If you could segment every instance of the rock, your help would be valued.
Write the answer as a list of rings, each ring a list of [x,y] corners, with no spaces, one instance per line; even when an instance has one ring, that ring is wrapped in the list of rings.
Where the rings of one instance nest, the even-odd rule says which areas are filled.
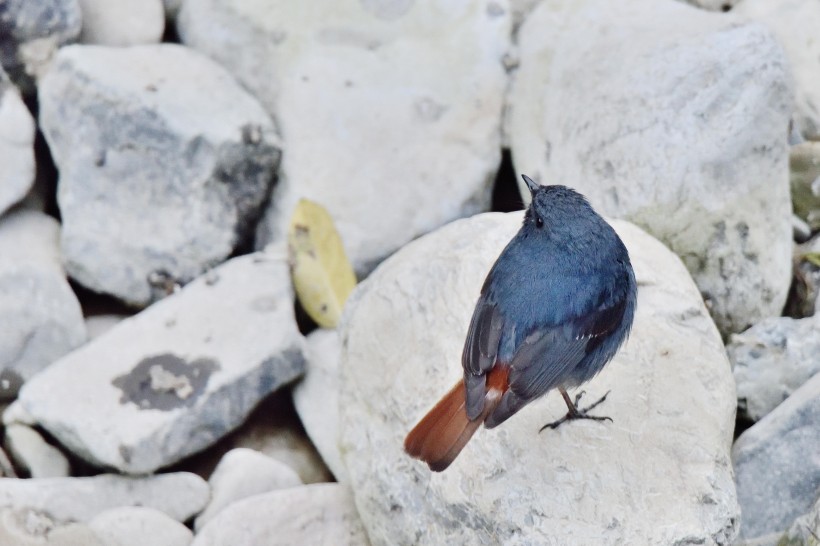
[[[303,342],[293,316],[293,297],[283,250],[278,254],[253,254],[232,259],[134,317],[124,321],[100,337],[63,358],[26,384],[18,397],[25,410],[71,451],[96,465],[112,467],[126,473],[150,473],[209,446],[242,423],[256,404],[271,392],[297,378],[304,371]]]
[[[806,138],[815,140],[820,139],[820,43],[816,38],[817,29],[820,25],[820,4],[814,0],[791,0],[784,2],[772,2],[768,0],[743,0],[737,4],[733,13],[758,21],[768,27],[782,45],[788,58],[789,64],[794,81],[795,105],[794,119],[797,129]]]
[[[339,448],[339,355],[341,348],[336,330],[319,329],[307,336],[307,369],[304,377],[292,388],[294,405],[309,437],[338,482],[348,483],[347,472],[343,462]]]
[[[184,521],[201,511],[209,499],[208,484],[196,475],[182,472],[143,477],[127,477],[110,474],[79,478],[20,479],[0,478],[0,508],[29,509],[47,513],[52,519],[62,522],[74,521],[85,522],[107,509],[125,506],[141,506],[158,509],[177,521]]]
[[[811,237],[811,229],[807,222],[806,222],[798,216],[793,214],[792,217],[793,238],[796,243],[806,243]]]
[[[26,425],[32,427],[37,425],[36,421],[22,406],[19,402],[15,400],[6,407],[2,414],[2,424],[7,427],[16,424]]]
[[[16,88],[11,83],[0,65],[0,165],[4,165],[0,173],[0,215],[26,196],[34,182],[35,170],[33,145],[34,145],[35,128],[33,119]],[[2,19],[2,5],[0,5],[0,22]]]
[[[143,546],[147,544],[154,546],[186,546],[190,544],[193,538],[193,534],[187,527],[156,509],[135,506],[110,509],[99,514],[90,520],[88,527],[96,533],[104,542],[108,546]]]
[[[86,525],[74,523],[62,525],[52,520],[48,515],[29,509],[0,509],[0,544],[18,546],[114,546],[105,543],[90,529]]]
[[[797,518],[783,537],[783,546],[817,546],[820,542],[820,510],[820,496],[808,513]]]
[[[741,334],[734,334],[726,348],[732,364],[737,387],[738,408],[755,422],[773,410],[813,376],[820,372],[820,315],[797,320],[787,317],[767,318]]]
[[[331,544],[341,546],[366,546],[368,542],[355,508],[352,495],[347,487],[340,484],[316,484],[271,492],[250,497],[232,504],[226,508],[197,533],[191,546],[215,546],[229,544],[240,544],[244,546],[287,546],[297,544]]]
[[[108,314],[105,315],[99,315],[89,316],[85,318],[85,323],[89,342],[90,341],[99,337],[132,315]]]
[[[793,207],[798,217],[806,221],[812,230],[820,230],[820,142],[814,142],[808,141],[792,147],[790,153],[790,181]]]
[[[736,5],[743,0],[678,0],[684,2],[685,2],[694,6],[713,11],[719,11],[726,12],[731,10]]]
[[[732,450],[738,499],[742,509],[741,538],[748,539],[774,532],[783,532],[799,516],[809,511],[820,490],[820,460],[817,456],[820,451],[820,374],[817,374],[796,391],[785,401],[739,437]]]
[[[162,0],[79,0],[83,17],[82,31],[79,39],[81,43],[117,46],[128,46],[140,44],[159,43],[162,39],[165,22],[164,4]]]
[[[510,12],[506,1],[441,3],[430,9],[412,9],[412,1],[387,2],[326,0],[316,3],[186,0],[177,20],[181,41],[209,55],[228,68],[260,100],[280,124],[287,148],[272,202],[257,233],[257,244],[261,246],[281,235],[299,198],[305,197],[324,205],[333,217],[354,267],[362,273],[406,242],[453,219],[489,209],[491,188],[500,160],[502,105],[507,81],[502,60],[510,44]]]
[[[182,6],[183,0],[163,0],[163,4],[167,20],[174,20]]]
[[[351,296],[341,327],[341,450],[364,525],[372,544],[426,544],[729,544],[737,532],[738,513],[729,456],[736,403],[733,380],[721,339],[684,265],[663,245],[634,226],[620,221],[612,223],[628,247],[639,285],[637,313],[629,341],[603,372],[585,387],[590,401],[612,390],[600,412],[613,418],[615,423],[580,422],[538,434],[540,426],[565,414],[566,406],[556,393],[532,404],[497,429],[481,429],[448,471],[433,475],[423,463],[410,459],[402,450],[405,434],[462,375],[460,360],[465,335],[480,287],[494,260],[521,225],[522,213],[486,214],[453,223],[404,247],[380,266]]]
[[[326,466],[321,457],[302,429],[297,415],[289,403],[288,393],[277,393],[261,403],[245,423],[227,442],[229,448],[247,448],[264,454],[271,458],[284,463],[293,469],[304,484],[311,484],[333,481],[333,476]]]
[[[9,399],[14,397],[23,383],[47,366],[85,341],[85,329],[80,305],[70,287],[60,264],[59,225],[54,219],[42,213],[28,210],[17,210],[0,218],[0,295],[0,395],[0,399]]]
[[[164,44],[114,48],[95,46],[72,46],[62,49],[40,87],[40,123],[60,172],[58,200],[63,220],[62,246],[67,270],[72,277],[92,290],[111,294],[135,306],[145,306],[226,259],[252,233],[263,202],[268,198],[279,156],[273,124],[260,105],[235,82],[229,73],[202,55],[178,45]]]
[[[10,75],[15,82],[23,88],[26,93],[34,91],[34,78],[38,77],[47,69],[53,55],[60,46],[75,41],[81,32],[82,16],[78,0],[4,0],[0,5],[0,64]]]
[[[229,505],[247,497],[280,489],[285,489],[302,485],[300,478],[289,466],[254,450],[243,448],[238,448],[228,452],[222,459],[209,480],[212,492],[209,504],[196,520],[195,529],[199,529]]]
[[[791,108],[788,62],[776,40],[761,24],[745,22],[737,16],[711,13],[678,2],[587,0],[579,2],[541,2],[519,31],[520,62],[508,103],[510,140],[515,167],[543,183],[568,183],[586,195],[601,213],[634,221],[666,244],[683,259],[709,305],[719,329],[725,333],[741,331],[764,317],[780,315],[789,289],[792,247],[786,135]]]
[[[68,477],[70,473],[70,465],[64,454],[58,449],[45,441],[40,434],[30,427],[18,424],[13,424],[5,428],[4,446],[18,467],[26,470],[31,478],[53,478]]]

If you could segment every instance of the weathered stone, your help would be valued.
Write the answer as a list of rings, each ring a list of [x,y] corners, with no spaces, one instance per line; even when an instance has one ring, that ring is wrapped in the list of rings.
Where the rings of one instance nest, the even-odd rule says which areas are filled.
[[[340,386],[339,367],[339,355],[341,348],[336,330],[319,329],[307,336],[307,369],[304,377],[292,388],[294,405],[309,437],[338,482],[347,483],[347,472],[343,462],[339,448],[339,390]]]
[[[99,514],[90,520],[88,527],[100,537],[107,546],[187,546],[193,540],[193,533],[181,523],[169,517],[162,512],[151,508],[133,506],[110,509]]]
[[[797,517],[809,512],[820,490],[820,437],[820,374],[817,374],[774,410],[742,434],[737,440],[732,451],[738,499],[742,509],[741,538],[748,539],[775,532],[785,531]]]
[[[244,546],[288,546],[298,544],[331,544],[341,546],[368,546],[367,538],[357,514],[352,495],[347,487],[340,484],[316,484],[271,492],[254,496],[232,504],[226,508],[207,524],[196,536],[191,546],[216,546],[228,544],[240,544]]]
[[[743,0],[737,4],[733,13],[758,21],[769,28],[783,47],[788,58],[791,73],[794,79],[795,111],[793,118],[797,129],[804,137],[815,140],[820,139],[820,43],[817,39],[817,30],[820,26],[820,4],[814,0],[793,0],[774,2],[770,0]]]
[[[164,33],[165,19],[164,5],[162,0],[79,0],[83,17],[82,31],[79,39],[81,43],[117,46],[126,46],[160,42]]]
[[[303,373],[302,339],[293,316],[292,293],[284,250],[276,253],[250,255],[232,259],[139,314],[124,321],[90,343],[62,358],[25,385],[18,398],[24,409],[71,451],[94,464],[113,467],[125,473],[149,473],[207,447],[242,423],[259,400]]]
[[[247,497],[280,489],[285,489],[302,485],[302,481],[292,468],[257,451],[245,448],[236,448],[225,454],[209,479],[211,490],[211,500],[195,522],[195,529],[199,529],[229,505]]]
[[[58,199],[63,221],[62,244],[67,271],[74,279],[95,291],[108,293],[139,307],[161,297],[227,258],[237,245],[251,236],[264,201],[268,198],[279,156],[273,124],[258,102],[245,92],[223,68],[195,51],[171,43],[117,48],[97,46],[70,46],[62,49],[39,89],[41,125],[60,172]]]
[[[726,348],[732,364],[737,387],[738,406],[750,419],[757,421],[773,410],[814,375],[820,372],[820,315],[797,320],[787,317],[768,318],[740,334],[734,334]]]
[[[613,223],[628,248],[639,285],[637,313],[629,341],[603,372],[586,386],[589,401],[611,391],[599,414],[611,416],[615,423],[581,422],[538,434],[540,426],[565,414],[563,399],[554,394],[527,407],[497,429],[481,429],[447,472],[432,474],[423,463],[410,459],[402,449],[404,437],[414,424],[462,375],[460,360],[466,329],[482,283],[495,258],[521,225],[522,213],[481,215],[453,223],[404,247],[382,265],[352,293],[341,328],[341,449],[360,514],[372,544],[645,544],[729,544],[736,533],[739,515],[729,458],[736,402],[733,379],[721,339],[687,271],[679,259],[652,237],[624,222]]]
[[[19,424],[13,424],[5,428],[4,446],[18,467],[24,469],[31,478],[51,478],[68,477],[70,473],[70,465],[64,454],[58,449],[45,441],[40,434],[30,427]]]
[[[81,32],[82,16],[78,0],[4,0],[0,5],[0,64],[11,75],[12,79],[28,93],[34,91],[33,80],[41,75],[47,68],[53,55],[61,45],[75,41]]]
[[[33,119],[16,88],[9,82],[8,77],[0,65],[0,163],[3,167],[0,171],[0,216],[4,213],[8,208],[25,197],[33,185],[35,172],[33,143],[35,131]],[[0,5],[0,22],[2,17],[2,5]]]
[[[602,213],[631,220],[661,240],[683,259],[708,303],[721,332],[738,332],[765,317],[780,315],[790,284],[791,233],[786,134],[793,103],[788,62],[779,44],[765,27],[733,15],[712,13],[677,2],[646,0],[615,2],[608,0],[542,1],[519,30],[520,63],[509,99],[511,149],[515,167],[544,184],[563,183],[582,191]]]
[[[16,210],[0,218],[0,332],[0,399],[14,398],[22,384],[38,372],[85,341],[85,329],[80,305],[70,287],[60,264],[59,225],[53,218],[39,212],[27,210]]]
[[[20,479],[0,478],[0,508],[30,509],[45,513],[58,522],[76,521],[85,522],[107,509],[125,506],[143,506],[157,509],[178,521],[184,521],[200,511],[208,501],[209,491],[207,483],[197,476],[189,473],[180,472],[143,477],[127,477],[111,474],[85,478]]]
[[[181,41],[209,55],[230,69],[280,123],[287,150],[271,204],[256,236],[260,246],[284,232],[296,203],[302,196],[323,204],[330,212],[342,236],[349,257],[358,271],[365,271],[406,242],[453,219],[489,209],[492,183],[500,161],[501,115],[507,80],[502,61],[510,43],[510,11],[505,0],[489,2],[438,2],[424,9],[413,9],[413,1],[381,2],[352,0],[312,2],[256,2],[245,0],[186,0],[178,18]]]
[[[0,509],[0,544],[11,546],[113,546],[104,542],[90,529],[86,525],[77,523],[59,524],[47,515],[30,509],[6,509]]]
[[[820,543],[820,497],[819,497],[808,513],[796,519],[777,546],[818,546]]]

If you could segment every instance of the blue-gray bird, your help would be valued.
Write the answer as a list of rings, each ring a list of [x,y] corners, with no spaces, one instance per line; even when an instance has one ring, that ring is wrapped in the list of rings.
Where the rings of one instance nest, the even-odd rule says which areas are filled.
[[[588,415],[587,411],[601,403],[603,399],[580,411],[565,391],[591,379],[611,360],[629,334],[637,302],[637,286],[627,250],[611,226],[596,212],[582,195],[561,185],[540,186],[527,176],[523,176],[533,197],[520,230],[504,249],[487,276],[474,311],[462,354],[464,378],[418,423],[405,439],[405,449],[408,454],[427,463],[433,471],[442,471],[450,465],[482,423],[488,428],[498,426],[530,402],[557,388],[568,406],[568,416],[548,426],[553,427],[568,419],[609,419]]]

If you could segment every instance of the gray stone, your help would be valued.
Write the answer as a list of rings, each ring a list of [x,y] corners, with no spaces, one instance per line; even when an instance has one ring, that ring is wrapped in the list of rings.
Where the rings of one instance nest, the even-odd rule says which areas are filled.
[[[83,524],[73,523],[63,524],[56,522],[46,514],[29,509],[7,509],[0,509],[0,544],[11,546],[113,546],[102,541],[93,531]]]
[[[83,17],[82,31],[79,39],[81,43],[117,46],[127,46],[140,44],[159,43],[163,35],[165,24],[165,14],[163,0],[79,0]]]
[[[248,448],[262,453],[271,458],[284,463],[295,471],[303,483],[308,484],[331,482],[334,478],[314,446],[301,428],[298,417],[289,406],[289,393],[279,393],[264,400],[243,425],[230,439],[229,448]]]
[[[786,1],[756,0],[744,0],[738,3],[733,13],[758,21],[768,27],[782,45],[787,56],[794,81],[795,103],[795,112],[793,117],[797,129],[806,138],[815,140],[820,139],[820,43],[817,39],[817,30],[820,26],[820,3],[815,0],[790,0]]]
[[[783,541],[777,546],[818,546],[820,543],[820,497],[819,497],[808,513],[797,518],[783,537]]]
[[[8,77],[0,65],[0,163],[3,167],[0,171],[0,216],[4,213],[8,208],[25,197],[33,185],[35,172],[33,144],[35,132],[34,121],[16,88],[9,82]],[[2,12],[2,5],[0,5],[0,15]]]
[[[519,31],[520,62],[508,103],[510,115],[509,135],[515,168],[546,184],[564,182],[583,192],[601,213],[634,221],[666,244],[682,258],[704,296],[720,330],[725,333],[741,331],[764,317],[780,315],[791,281],[791,232],[786,133],[793,104],[787,58],[767,28],[731,14],[712,13],[677,2],[650,0],[575,0],[543,0],[531,14]]]
[[[820,429],[820,374],[817,374],[774,410],[742,434],[737,440],[732,451],[738,499],[742,510],[740,537],[748,539],[775,532],[785,531],[797,517],[809,511],[820,492]]]
[[[24,409],[65,446],[93,464],[112,467],[126,473],[147,473],[175,462],[210,445],[242,423],[259,400],[304,372],[303,341],[293,317],[292,293],[284,249],[277,254],[255,254],[232,259],[193,282],[175,294],[155,304],[53,364],[25,385],[18,398]]]
[[[70,287],[60,264],[59,225],[53,218],[39,212],[28,210],[16,210],[0,218],[0,293],[0,399],[14,398],[23,383],[44,368],[85,341],[85,329],[80,305]]]
[[[522,212],[506,214],[486,214],[455,222],[402,248],[353,291],[341,325],[341,449],[362,520],[373,545],[438,544],[729,544],[737,531],[739,514],[732,477],[730,454],[736,403],[733,378],[721,338],[683,264],[666,247],[633,225],[620,221],[613,223],[629,250],[639,286],[637,310],[630,340],[603,372],[585,387],[589,401],[611,391],[599,414],[611,416],[615,423],[581,422],[538,434],[541,426],[564,415],[567,407],[556,392],[530,405],[495,430],[480,429],[448,471],[432,474],[424,464],[407,456],[402,449],[405,434],[462,375],[460,357],[469,320],[484,278],[503,247],[520,227]]]
[[[32,428],[21,424],[13,424],[5,427],[4,446],[18,467],[24,469],[31,478],[51,478],[68,477],[70,473],[70,465],[65,455],[57,448],[46,442],[40,434]]]
[[[163,4],[167,20],[174,20],[182,6],[183,0],[163,0]]]
[[[110,474],[79,478],[20,479],[0,478],[0,508],[29,509],[45,513],[58,522],[76,521],[85,522],[107,509],[125,506],[142,506],[157,509],[177,521],[185,521],[202,510],[208,500],[209,490],[207,483],[195,474],[182,472],[142,477],[128,477]]]
[[[741,334],[733,334],[727,347],[736,382],[739,410],[755,422],[770,412],[812,377],[820,371],[820,314],[812,317],[797,320],[787,317],[767,318]]]
[[[143,507],[133,506],[116,508],[104,511],[90,520],[88,527],[100,537],[107,546],[188,546],[193,539],[193,534],[186,526],[155,509]]]
[[[340,484],[316,484],[271,492],[254,496],[232,504],[220,513],[195,536],[192,546],[217,546],[231,544],[246,546],[288,546],[300,544],[309,545],[367,546],[368,542],[355,508],[352,495],[347,487]]]
[[[338,482],[345,483],[349,481],[339,448],[339,355],[341,348],[336,330],[319,329],[307,336],[307,369],[305,375],[292,389],[294,405],[309,437]]]
[[[38,77],[47,69],[53,55],[61,45],[75,41],[81,32],[82,16],[78,0],[4,0],[0,5],[0,63],[18,85],[22,86],[26,92],[33,92],[34,79]]]
[[[195,529],[199,529],[229,505],[247,497],[280,489],[285,489],[302,485],[302,481],[292,468],[257,451],[245,448],[236,448],[225,454],[209,479],[211,490],[211,500],[201,514],[196,518]]]
[[[410,240],[453,219],[489,209],[492,183],[500,161],[502,108],[507,80],[502,60],[510,44],[510,11],[506,1],[453,3],[430,9],[413,9],[412,1],[384,2],[349,0],[250,2],[242,0],[186,0],[178,17],[181,41],[204,52],[228,68],[260,100],[280,124],[287,149],[271,205],[256,235],[260,246],[284,232],[296,202],[303,197],[317,201],[330,210],[355,269],[363,272]]]
[[[41,125],[60,173],[58,200],[63,220],[62,245],[67,270],[74,279],[96,291],[110,294],[139,307],[167,294],[227,258],[238,244],[251,236],[263,202],[268,198],[280,154],[272,121],[255,99],[248,95],[223,68],[195,51],[171,43],[117,48],[97,46],[70,46],[62,49],[39,89]]]
[[[816,230],[820,229],[820,142],[814,142],[808,141],[792,147],[790,153],[790,183],[794,210],[798,217],[806,221],[811,229]]]
[[[807,222],[793,213],[792,218],[793,239],[796,243],[806,243],[811,237],[811,229]]]

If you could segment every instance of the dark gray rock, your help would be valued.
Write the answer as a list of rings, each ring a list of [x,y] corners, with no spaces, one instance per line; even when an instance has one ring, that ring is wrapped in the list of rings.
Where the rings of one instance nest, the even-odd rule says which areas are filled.
[[[259,104],[236,83],[229,73],[201,54],[181,46],[164,44],[116,48],[96,46],[70,46],[62,49],[40,87],[40,123],[60,172],[58,200],[63,220],[62,246],[67,270],[72,277],[93,290],[110,294],[139,307],[163,296],[229,257],[237,245],[251,237],[263,204],[269,196],[280,154],[272,121]]]
[[[810,510],[820,491],[820,391],[820,374],[817,374],[769,414],[743,433],[736,441],[732,451],[738,497],[742,515],[740,537],[746,539],[787,530],[794,520]]]
[[[61,45],[75,41],[81,32],[82,16],[78,0],[2,0],[0,4],[0,63],[10,74],[13,80],[27,92],[34,92],[34,79],[44,70],[52,56]]]
[[[303,373],[302,339],[293,316],[293,299],[284,249],[278,254],[256,254],[232,259],[174,294],[131,318],[124,320],[91,342],[58,361],[23,387],[18,401],[33,418],[73,452],[95,464],[114,468],[127,473],[147,473],[175,462],[210,445],[241,424],[261,399]]]

